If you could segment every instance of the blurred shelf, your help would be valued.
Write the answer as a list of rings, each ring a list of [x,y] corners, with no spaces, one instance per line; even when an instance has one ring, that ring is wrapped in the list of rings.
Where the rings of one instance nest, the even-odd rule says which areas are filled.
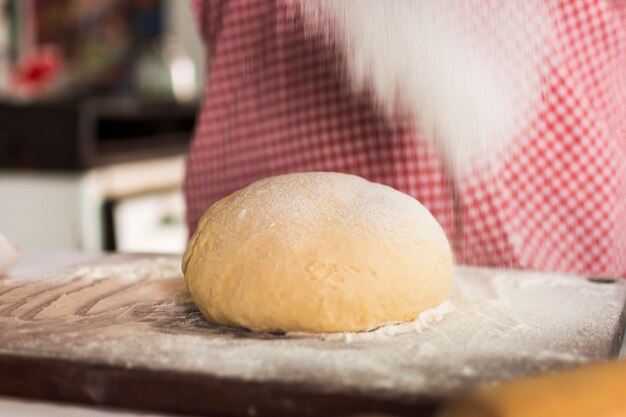
[[[143,160],[182,154],[186,152],[194,128],[197,104],[184,105],[171,102],[143,102],[126,99],[91,99],[76,103],[17,104],[0,103],[0,130],[4,133],[0,145],[0,169],[11,169],[80,171],[115,163]]]
[[[14,243],[25,249],[82,250],[116,250],[177,253],[182,252],[187,238],[187,232],[184,221],[185,208],[182,187],[184,172],[184,156],[176,156],[113,164],[82,171],[60,172],[29,170],[0,170],[0,195],[2,199],[0,206],[0,231]]]

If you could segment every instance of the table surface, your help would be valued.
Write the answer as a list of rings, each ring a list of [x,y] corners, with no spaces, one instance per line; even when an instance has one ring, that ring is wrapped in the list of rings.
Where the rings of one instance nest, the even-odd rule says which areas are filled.
[[[165,414],[150,414],[100,408],[59,404],[29,400],[20,400],[7,397],[0,397],[0,409],[5,417],[28,416],[68,416],[72,417],[139,416],[165,416]],[[89,261],[98,258],[102,254],[95,252],[63,252],[41,251],[24,251],[19,263],[9,272],[9,276],[33,275],[47,272],[70,265]],[[621,349],[620,357],[626,357],[626,340]]]
[[[16,399],[9,397],[0,396],[0,408],[2,417],[121,417],[140,416],[144,417],[163,416],[173,416],[170,414],[160,414],[131,412],[104,408],[52,403],[40,401]],[[96,252],[79,252],[31,251],[24,251],[17,265],[10,270],[8,276],[13,277],[43,273],[74,264],[86,262],[97,258],[103,254]]]

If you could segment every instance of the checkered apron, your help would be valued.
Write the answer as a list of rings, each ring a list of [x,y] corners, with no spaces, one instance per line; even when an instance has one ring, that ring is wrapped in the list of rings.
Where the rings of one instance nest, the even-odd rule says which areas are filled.
[[[543,106],[497,167],[457,179],[456,193],[452,193],[443,160],[408,119],[390,120],[378,111],[372,99],[365,94],[355,94],[337,69],[341,63],[335,52],[323,42],[306,35],[303,22],[274,0],[191,0],[209,58],[206,89],[188,158],[185,185],[188,224],[192,232],[200,216],[215,201],[260,178],[298,171],[334,171],[350,173],[388,185],[415,197],[433,213],[452,241],[457,261],[466,264],[569,272],[597,276],[626,277],[626,0],[565,0],[555,1],[562,47],[558,61],[546,76]]]

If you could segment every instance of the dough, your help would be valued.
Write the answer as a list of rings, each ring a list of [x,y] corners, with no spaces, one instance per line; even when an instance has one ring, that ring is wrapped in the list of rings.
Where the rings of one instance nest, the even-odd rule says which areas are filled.
[[[297,173],[260,180],[214,204],[202,217],[185,251],[182,266],[187,286],[195,303],[209,322],[239,326],[258,331],[336,332],[369,330],[388,323],[414,320],[425,308],[437,306],[449,296],[452,283],[453,259],[449,243],[441,227],[427,209],[411,197],[384,185],[369,182],[357,176],[335,173]]]

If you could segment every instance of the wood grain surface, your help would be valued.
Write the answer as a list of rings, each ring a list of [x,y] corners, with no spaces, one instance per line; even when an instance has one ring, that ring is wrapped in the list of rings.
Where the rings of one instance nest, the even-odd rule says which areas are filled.
[[[615,357],[620,345],[626,295],[626,284],[614,281],[595,282],[574,276],[468,268],[457,269],[455,289],[450,304],[426,313],[413,323],[385,327],[369,333],[323,335],[291,334],[262,334],[212,325],[203,320],[187,294],[176,257],[109,255],[95,262],[42,275],[0,281],[0,394],[181,413],[221,415],[353,415],[376,412],[394,415],[429,415],[444,398],[482,382],[503,380]]]

